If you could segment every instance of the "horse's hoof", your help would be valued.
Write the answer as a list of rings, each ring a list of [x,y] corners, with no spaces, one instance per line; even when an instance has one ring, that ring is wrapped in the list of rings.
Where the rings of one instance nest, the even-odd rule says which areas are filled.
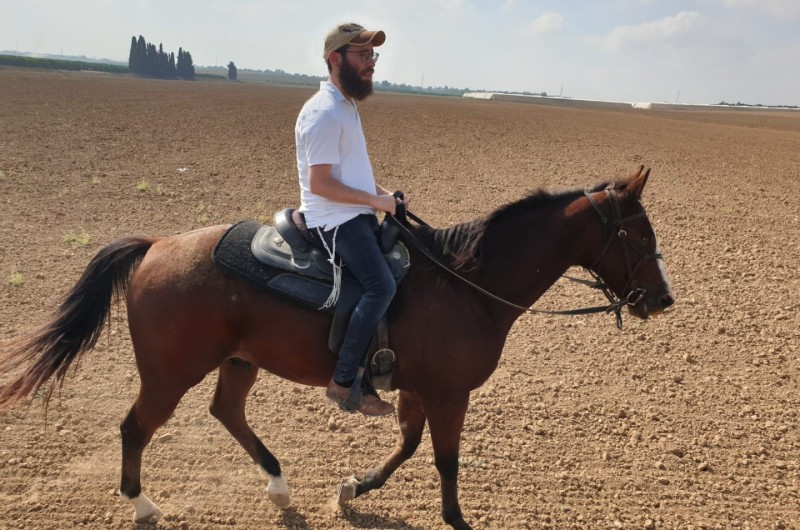
[[[285,509],[289,507],[290,503],[290,498],[288,494],[280,494],[282,493],[274,494],[268,491],[268,497],[271,502],[281,509]]]
[[[471,526],[465,522],[463,518],[459,516],[459,518],[449,524],[452,526],[453,530],[473,530]]]
[[[290,504],[290,499],[288,486],[285,480],[282,476],[277,477],[273,477],[270,481],[267,488],[268,496],[269,500],[278,507],[285,510]]]
[[[135,524],[141,524],[154,525],[158,523],[162,516],[162,512],[160,510],[156,510],[156,512],[146,515],[140,518],[134,518]]]
[[[342,479],[338,491],[338,503],[340,506],[344,506],[351,500],[355,499],[357,495],[357,489],[359,482],[355,476]]]
[[[130,502],[133,506],[135,511],[134,518],[134,522],[137,524],[148,524],[155,525],[162,517],[162,511],[148,497],[142,494],[132,499],[130,499],[123,494],[121,496]]]
[[[154,525],[159,522],[163,515],[161,510],[157,506],[153,505],[152,510],[145,514],[135,514],[134,520],[136,524],[147,524]]]

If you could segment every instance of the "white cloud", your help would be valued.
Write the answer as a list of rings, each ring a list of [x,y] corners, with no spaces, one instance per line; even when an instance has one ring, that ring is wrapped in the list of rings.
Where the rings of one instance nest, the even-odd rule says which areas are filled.
[[[688,33],[695,29],[702,23],[703,15],[694,11],[687,11],[652,22],[648,22],[635,26],[618,26],[606,37],[602,39],[601,43],[607,50],[616,51],[631,46],[637,46],[647,43],[669,40],[678,35]]]
[[[775,17],[800,17],[800,1],[796,0],[709,0],[714,3],[732,10],[742,10],[753,11]]]
[[[563,28],[564,19],[560,14],[553,12],[546,12],[534,21],[531,27],[533,34],[539,34],[554,33],[562,30]]]
[[[787,68],[787,65],[791,65],[800,63],[800,41],[795,43],[783,46],[762,50],[755,54],[753,58],[755,63],[765,65],[771,68],[788,71],[787,73],[791,72],[794,77],[798,77],[797,69]],[[793,84],[797,87],[797,82]]]
[[[463,0],[439,0],[433,3],[439,3],[440,7],[446,10],[454,10],[458,11],[463,9],[465,6]]]

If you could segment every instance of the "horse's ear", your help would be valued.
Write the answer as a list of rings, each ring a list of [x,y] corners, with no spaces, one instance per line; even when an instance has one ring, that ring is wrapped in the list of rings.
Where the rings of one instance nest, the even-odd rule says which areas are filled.
[[[651,169],[640,166],[638,173],[633,174],[626,187],[626,191],[638,198],[640,198],[644,187],[650,174]]]

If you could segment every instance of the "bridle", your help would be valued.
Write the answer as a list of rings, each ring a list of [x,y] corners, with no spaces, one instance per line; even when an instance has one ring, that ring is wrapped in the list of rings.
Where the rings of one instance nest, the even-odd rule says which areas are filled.
[[[608,198],[611,205],[611,219],[604,213],[590,192],[584,190],[584,195],[598,214],[604,230],[607,235],[606,243],[598,256],[586,270],[595,279],[594,283],[565,276],[570,279],[601,290],[610,303],[605,312],[615,312],[617,327],[622,329],[622,316],[621,311],[624,306],[633,306],[640,302],[646,293],[646,290],[637,286],[635,275],[644,262],[651,259],[663,259],[661,253],[657,252],[649,253],[631,242],[628,238],[628,234],[623,225],[627,222],[647,215],[644,209],[637,213],[623,217],[617,191],[611,187],[603,190]],[[603,259],[613,243],[617,239],[621,242],[623,251],[627,277],[627,281],[622,292],[627,293],[624,298],[617,298],[608,286],[595,271],[599,271]],[[632,267],[630,257],[633,252],[639,253],[641,259]]]
[[[648,253],[629,241],[624,226],[626,222],[646,215],[645,210],[623,218],[617,192],[612,186],[604,190],[612,206],[610,219],[602,210],[590,192],[584,190],[584,194],[598,214],[604,230],[608,235],[603,248],[598,256],[586,270],[594,278],[594,282],[565,275],[567,279],[602,291],[610,303],[609,305],[569,310],[539,310],[514,304],[488,291],[460,275],[442,262],[409,230],[406,216],[427,229],[431,226],[398,203],[396,216],[387,214],[386,218],[399,228],[405,240],[438,266],[479,292],[494,300],[527,313],[561,315],[582,315],[602,312],[615,314],[617,327],[622,330],[622,307],[636,305],[644,296],[647,290],[636,287],[635,274],[647,259],[661,259],[662,255],[658,252]],[[628,293],[622,298],[617,298],[610,288],[594,270],[599,270],[601,262],[616,239],[620,240],[623,250],[627,276],[627,281],[623,292]],[[642,256],[635,266],[631,267],[629,256],[633,250]],[[402,192],[395,192],[395,196],[402,199]]]

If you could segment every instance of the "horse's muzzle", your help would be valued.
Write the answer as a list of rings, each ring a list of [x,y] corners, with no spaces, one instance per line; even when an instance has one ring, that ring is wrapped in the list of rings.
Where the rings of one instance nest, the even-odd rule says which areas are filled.
[[[653,296],[645,295],[640,301],[635,304],[628,306],[629,312],[632,315],[642,319],[647,319],[659,315],[666,309],[675,303],[675,299],[671,290],[667,289],[666,291],[662,291]]]

